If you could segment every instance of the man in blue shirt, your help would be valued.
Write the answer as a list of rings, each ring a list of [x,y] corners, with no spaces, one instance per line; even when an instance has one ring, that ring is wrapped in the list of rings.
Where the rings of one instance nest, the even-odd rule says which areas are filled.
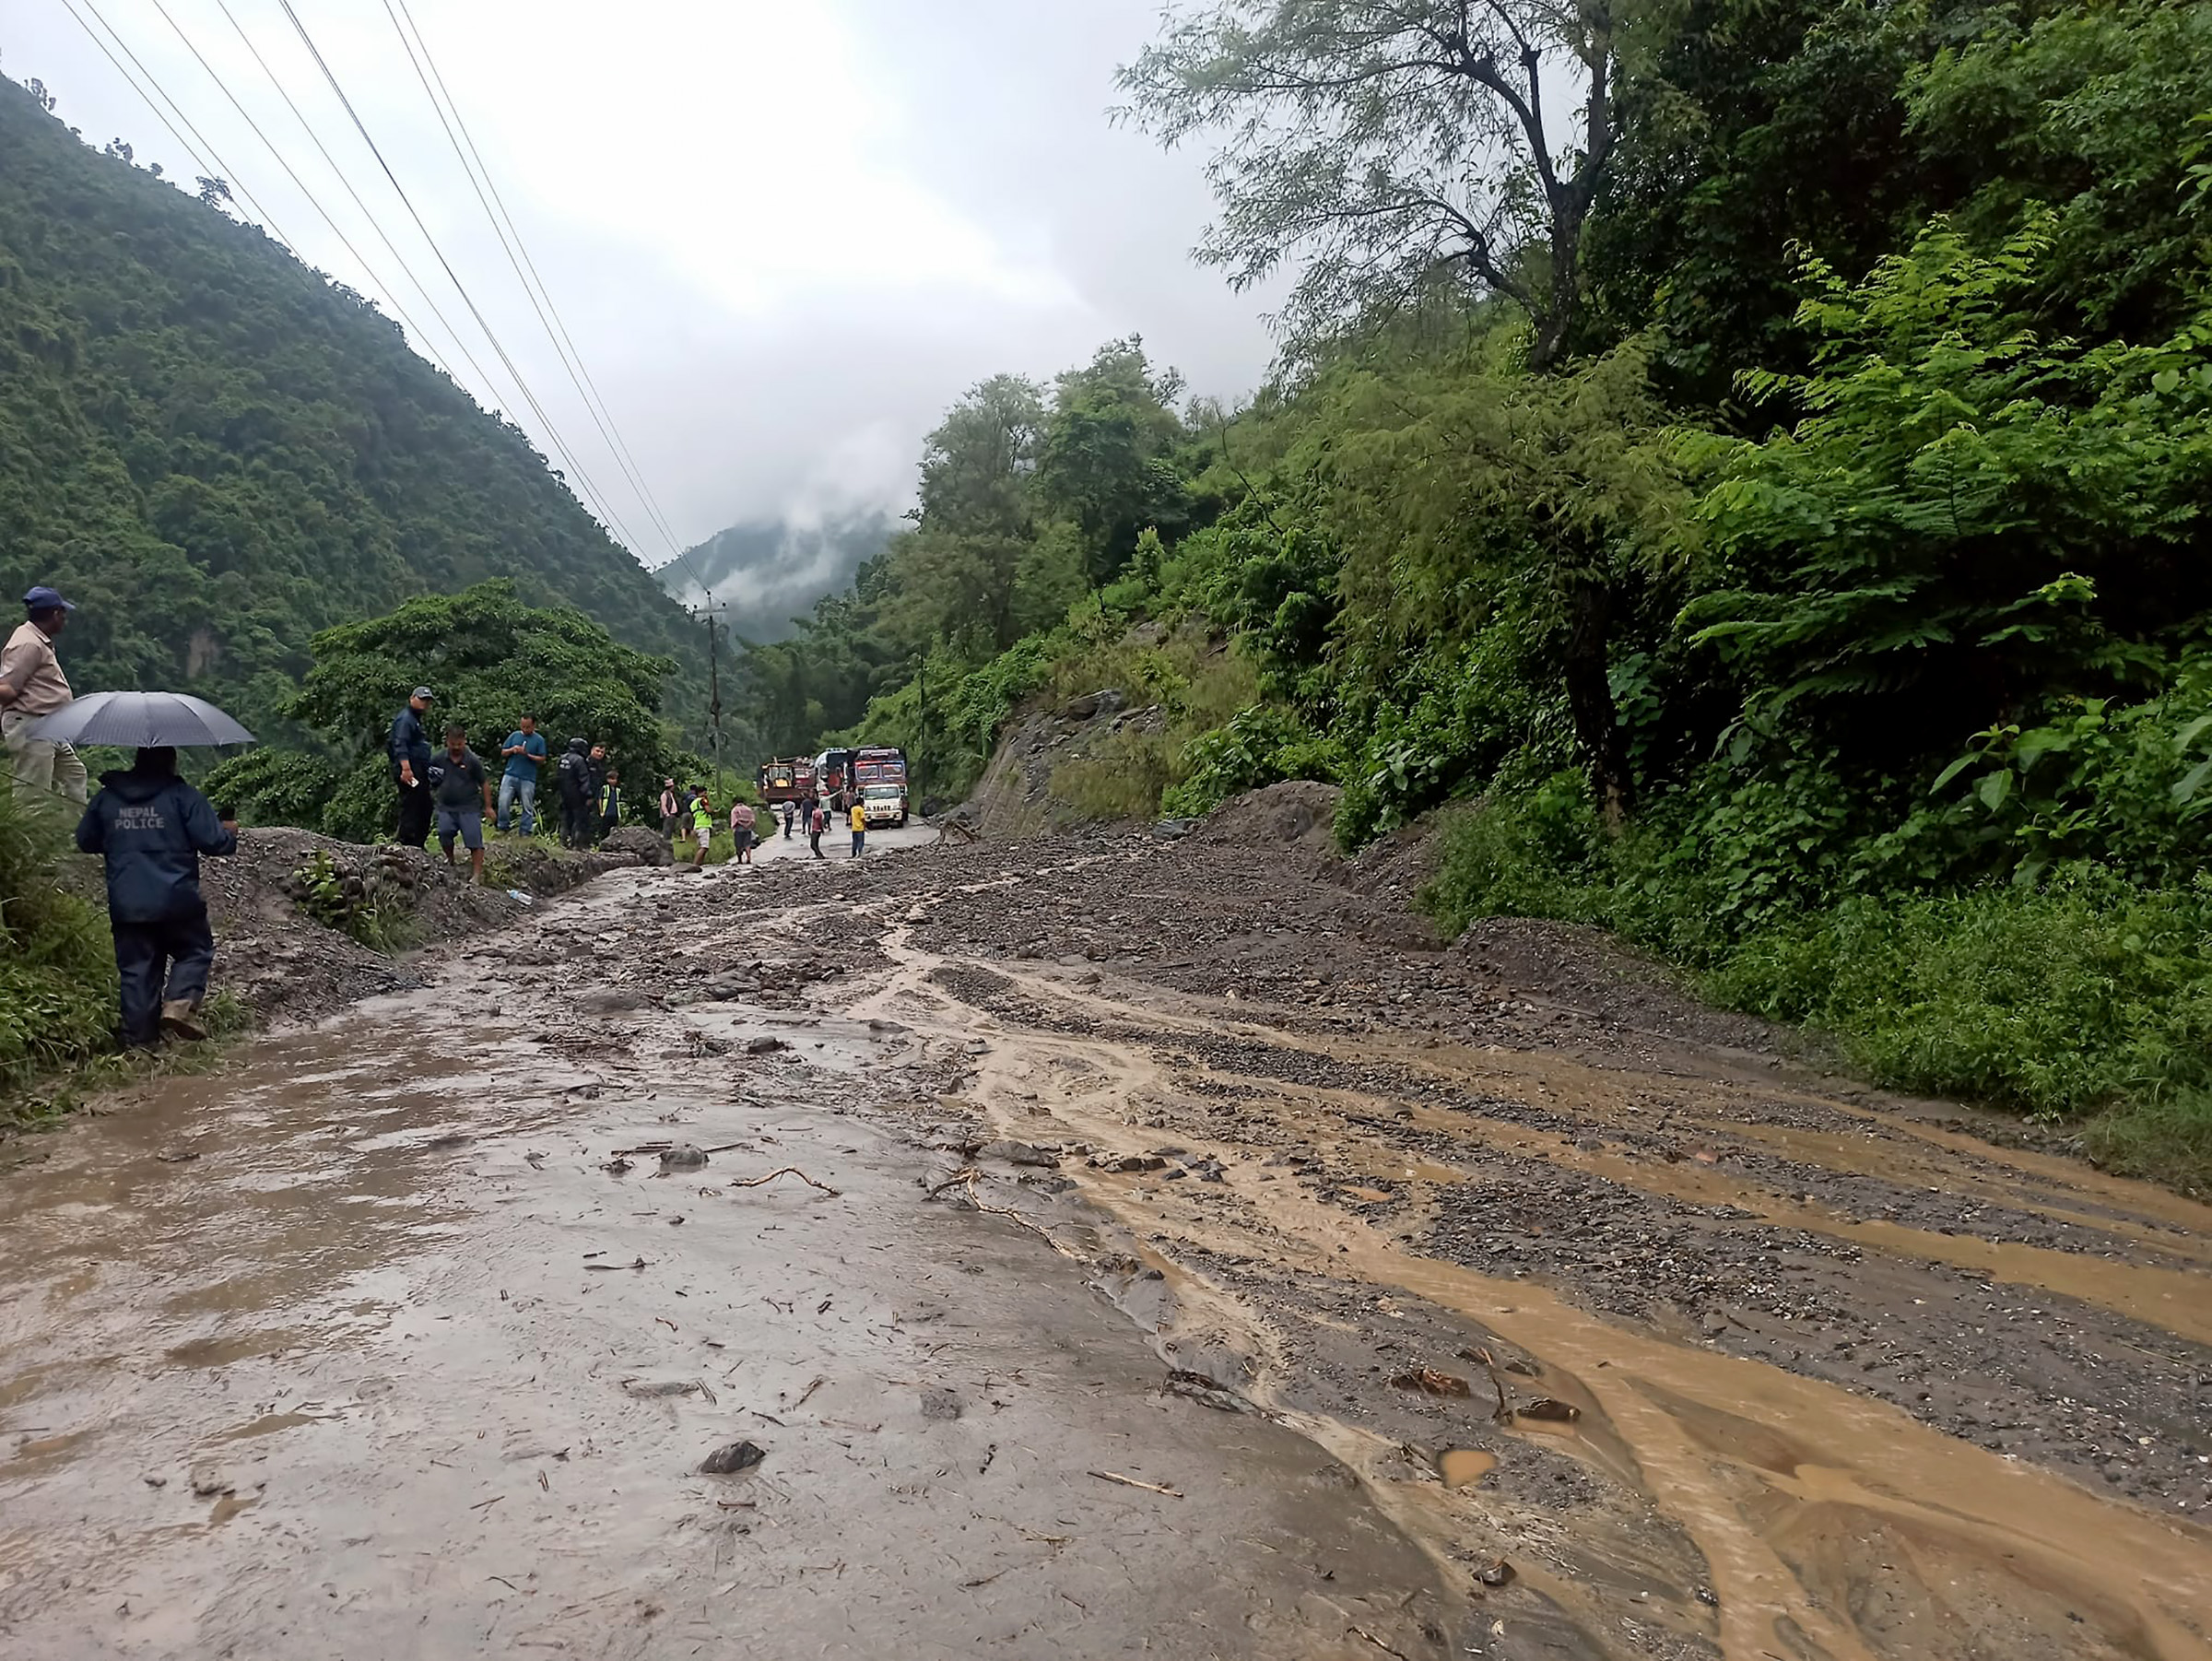
[[[425,776],[433,753],[424,719],[432,702],[432,689],[426,685],[415,688],[406,707],[394,719],[388,739],[388,757],[398,796],[396,840],[402,844],[420,848],[426,846],[431,824],[432,805]]]
[[[139,748],[131,770],[107,772],[77,827],[75,839],[82,852],[104,855],[106,882],[120,986],[121,1038],[126,1047],[153,1048],[160,1029],[194,1040],[206,1036],[198,1016],[214,955],[214,942],[199,882],[199,856],[232,854],[237,847],[235,825],[176,774],[175,750],[167,747]]]
[[[509,736],[500,752],[506,760],[498,795],[495,825],[501,833],[510,829],[511,809],[518,795],[521,802],[520,830],[524,837],[535,833],[535,801],[540,776],[539,771],[549,754],[547,740],[536,730],[534,715],[521,715],[519,728]]]

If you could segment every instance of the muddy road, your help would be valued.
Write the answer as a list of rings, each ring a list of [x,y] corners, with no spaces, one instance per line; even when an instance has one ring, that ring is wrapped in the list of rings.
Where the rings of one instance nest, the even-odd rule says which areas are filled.
[[[613,874],[519,928],[418,960],[423,989],[242,1050],[223,1074],[157,1084],[11,1156],[0,1191],[0,1653],[30,1656],[888,1655],[2026,1657],[2212,1657],[2212,1212],[1943,1109],[1830,1086],[1567,938],[1504,928],[1441,951],[1405,913],[1388,868],[1348,874],[1253,825],[1232,838],[929,848],[860,862]],[[735,1475],[700,1475],[708,1454],[747,1440],[766,1456]]]

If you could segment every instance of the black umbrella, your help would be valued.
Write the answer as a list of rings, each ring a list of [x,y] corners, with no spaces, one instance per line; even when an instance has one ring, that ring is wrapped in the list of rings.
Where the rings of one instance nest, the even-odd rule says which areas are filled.
[[[34,724],[29,736],[52,742],[136,748],[154,747],[207,747],[254,742],[253,735],[214,705],[186,694],[124,690],[92,693]]]

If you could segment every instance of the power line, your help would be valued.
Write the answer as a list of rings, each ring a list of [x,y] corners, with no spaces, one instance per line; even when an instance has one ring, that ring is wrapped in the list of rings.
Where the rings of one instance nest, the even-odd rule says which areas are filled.
[[[62,0],[63,5],[125,78],[148,104],[199,166],[206,171],[203,177],[214,176],[244,200],[248,206],[277,241],[288,247],[295,246],[218,154],[155,77],[137,58],[119,33],[99,10],[93,0],[82,0],[85,7],[109,34],[147,84],[171,109],[213,160],[212,166],[179,135],[153,100],[114,57],[98,35],[76,11],[73,0]]]
[[[217,169],[198,154],[159,106],[125,68],[114,53],[75,9],[70,0],[60,0],[65,7],[117,70],[120,77],[147,105],[171,136],[191,159],[203,176],[215,174]]]
[[[610,525],[634,548],[637,540],[610,508],[574,456],[439,245],[367,129],[289,0],[279,0],[279,5],[357,130],[478,325],[535,413],[550,442],[572,471],[583,494]]]
[[[431,357],[450,377],[452,373],[425,332],[415,324],[396,299],[396,290],[376,272],[266,135],[159,0],[153,0],[154,6],[253,132],[370,278],[382,290],[406,327],[428,345]]]
[[[696,582],[700,577],[646,480],[571,336],[468,129],[464,117],[406,0],[384,0],[385,8],[433,107],[515,272],[594,424],[667,546]],[[449,125],[440,103],[441,95],[453,118]],[[421,56],[418,63],[414,48],[419,45]]]
[[[323,142],[313,125],[229,7],[226,0],[217,0],[218,7],[340,183],[456,348],[458,355],[475,375],[477,385],[500,394],[500,383],[478,365],[461,331],[451,323],[429,289],[385,230],[378,216],[362,198],[344,169]]]

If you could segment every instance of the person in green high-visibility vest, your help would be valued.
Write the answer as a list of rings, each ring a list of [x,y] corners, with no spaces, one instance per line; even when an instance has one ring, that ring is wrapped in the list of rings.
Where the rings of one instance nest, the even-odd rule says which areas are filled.
[[[621,801],[618,769],[609,768],[598,793],[597,808],[597,834],[594,841],[602,841],[619,826]]]
[[[696,852],[692,864],[692,869],[703,872],[708,857],[714,824],[714,813],[707,789],[702,785],[698,787],[691,805],[693,834],[696,842]]]

